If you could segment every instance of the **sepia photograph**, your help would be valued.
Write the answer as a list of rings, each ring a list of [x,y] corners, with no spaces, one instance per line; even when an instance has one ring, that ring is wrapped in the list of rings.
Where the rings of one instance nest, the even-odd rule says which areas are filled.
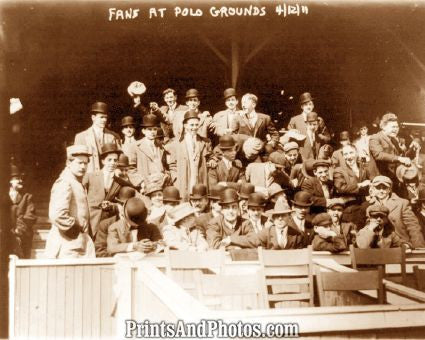
[[[0,0],[0,95],[2,106],[0,124],[0,339],[242,338],[279,338],[422,339],[425,329],[425,1],[219,0],[68,0]]]

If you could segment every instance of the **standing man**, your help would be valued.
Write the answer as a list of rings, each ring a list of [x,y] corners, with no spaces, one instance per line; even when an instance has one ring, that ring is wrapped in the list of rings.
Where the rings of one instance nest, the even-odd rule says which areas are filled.
[[[49,208],[49,217],[52,223],[52,227],[50,231],[46,243],[45,258],[58,258],[95,257],[95,247],[89,235],[90,220],[89,215],[89,209],[86,192],[82,184],[82,180],[87,170],[90,154],[88,147],[84,145],[74,145],[67,148],[67,162],[65,168],[53,185],[51,193]]]
[[[163,91],[163,98],[166,105],[161,106],[160,109],[163,114],[166,118],[166,122],[161,122],[161,128],[163,129],[165,137],[169,140],[174,137],[173,130],[173,123],[175,118],[179,115],[177,112],[180,112],[180,114],[184,114],[188,109],[187,105],[182,105],[177,103],[177,95],[174,89],[168,88]]]
[[[306,121],[306,138],[304,142],[304,145],[300,148],[300,152],[302,156],[303,161],[310,159],[318,159],[319,152],[322,142],[317,133],[319,125],[318,124],[318,117],[316,112],[311,112],[307,114]]]
[[[89,161],[87,172],[99,171],[101,167],[100,159],[101,149],[104,144],[113,143],[120,147],[120,138],[116,133],[107,129],[106,126],[108,118],[108,105],[102,102],[97,102],[92,105],[90,110],[92,122],[92,126],[76,135],[74,143],[76,145],[86,145],[88,148],[91,155]]]
[[[136,124],[133,117],[131,116],[127,116],[123,118],[122,117],[121,123],[122,133],[124,138],[123,138],[121,142],[122,146],[122,150],[124,154],[128,157],[129,157],[132,145],[136,143],[135,133],[136,131]]]
[[[229,88],[224,91],[224,98],[225,102],[226,110],[220,111],[215,114],[213,118],[213,122],[215,135],[219,136],[219,137],[223,136],[227,134],[233,134],[235,131],[235,121],[239,113],[237,110],[238,101],[236,96],[236,92],[234,88]]]

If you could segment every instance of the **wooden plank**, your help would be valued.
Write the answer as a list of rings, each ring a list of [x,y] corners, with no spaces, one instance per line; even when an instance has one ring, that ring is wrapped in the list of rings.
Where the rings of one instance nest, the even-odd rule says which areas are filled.
[[[75,270],[76,266],[65,266],[65,291],[63,292],[65,296],[65,303],[64,307],[65,311],[64,316],[65,323],[64,332],[65,337],[73,337],[74,319],[74,289],[75,291],[74,285],[75,277],[74,279]]]
[[[74,265],[78,266],[85,265],[109,264],[115,264],[118,260],[115,258],[74,258],[70,259],[20,259],[16,261],[16,267],[43,266],[55,266]],[[160,256],[163,257],[163,255]]]
[[[267,278],[266,280],[266,284],[271,285],[287,285],[304,284],[308,284],[309,282],[309,278]]]
[[[17,269],[15,264],[17,257],[15,256],[11,256],[9,271],[9,294],[10,298],[9,303],[9,338],[17,335],[20,328],[20,319],[19,315],[21,302],[21,298],[20,294],[21,290],[21,272]]]
[[[34,336],[37,332],[37,328],[40,321],[40,315],[38,310],[40,285],[39,274],[39,268],[32,267],[28,268],[30,285],[29,290],[30,301],[29,306],[29,335]]]
[[[55,290],[56,295],[55,302],[56,306],[55,319],[55,338],[64,338],[65,334],[65,297],[66,293],[64,287],[65,289],[65,281],[66,269],[63,265],[56,268],[56,292]]]
[[[56,276],[57,266],[47,266],[48,271],[47,292],[48,297],[47,298],[47,331],[46,333],[48,338],[55,338],[56,309],[56,293],[57,287],[56,280]]]
[[[101,279],[100,290],[100,310],[101,314],[100,325],[100,337],[109,337],[113,335],[112,330],[112,325],[114,321],[111,315],[112,308],[113,286],[113,268],[100,267],[100,271]]]
[[[287,267],[292,266],[306,265],[309,261],[310,257],[310,253],[305,249],[298,249],[294,250],[263,250],[262,254],[263,258],[263,262],[265,266],[283,266]]]
[[[269,294],[268,299],[268,300],[272,302],[277,301],[286,301],[305,300],[309,300],[310,298],[310,294],[308,293],[292,293],[288,294],[275,294],[270,296]]]
[[[100,294],[101,296],[101,290],[100,285],[101,287],[100,274],[100,266],[90,266],[92,273],[91,299],[90,303],[92,304],[92,321],[91,326],[92,324],[91,336],[95,338],[100,338],[100,327],[101,313],[100,309],[101,305]]]
[[[264,268],[264,272],[266,276],[299,276],[308,275],[309,271],[307,265],[299,265],[297,266],[293,266],[285,267],[287,266],[273,267],[266,267]]]
[[[20,310],[20,328],[17,336],[28,337],[29,335],[29,328],[30,318],[29,320],[30,315],[29,311],[30,301],[31,296],[30,295],[30,268],[20,268],[21,274],[21,279],[20,277],[21,282],[20,293],[21,297]]]
[[[39,290],[37,293],[39,297],[38,308],[39,317],[37,323],[37,331],[33,336],[36,337],[42,338],[46,336],[47,332],[47,313],[48,291],[48,267],[41,267],[37,268],[39,272],[39,285],[38,283]]]
[[[82,317],[82,329],[83,337],[92,337],[91,330],[92,332],[92,310],[93,304],[91,303],[92,295],[92,269],[88,266],[83,266],[83,291],[82,312],[83,310]]]
[[[79,339],[83,338],[83,310],[85,309],[85,305],[83,302],[83,266],[76,266],[74,272],[74,286],[73,299],[74,303],[73,318],[73,334],[74,338]]]

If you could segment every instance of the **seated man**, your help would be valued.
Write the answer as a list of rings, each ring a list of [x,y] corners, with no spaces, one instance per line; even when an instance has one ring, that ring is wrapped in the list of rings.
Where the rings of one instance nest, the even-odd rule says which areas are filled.
[[[293,211],[291,215],[287,218],[287,224],[293,227],[299,231],[302,236],[302,248],[306,247],[311,244],[314,236],[314,232],[313,227],[309,219],[309,214],[310,208],[313,204],[311,196],[308,192],[298,191],[295,195],[292,201],[292,207]]]
[[[163,193],[162,199],[164,210],[163,214],[158,216],[154,219],[149,221],[158,227],[161,232],[164,226],[172,223],[172,218],[170,214],[174,207],[180,204],[181,200],[180,194],[177,188],[173,186],[166,186],[162,191],[162,195]]]
[[[210,188],[208,197],[210,202],[210,209],[206,212],[199,215],[196,220],[196,225],[203,229],[203,235],[206,235],[206,231],[208,223],[213,219],[221,215],[220,194],[225,188],[225,187],[217,184],[211,187]]]
[[[233,188],[227,188],[221,192],[220,198],[220,202],[222,209],[222,215],[211,220],[207,227],[207,238],[210,248],[217,249],[224,247],[227,249],[236,248],[247,248],[251,247],[247,237],[250,232],[253,232],[251,228],[242,229],[242,219],[239,215],[238,210],[238,194]]]
[[[257,234],[261,232],[262,230],[266,228],[266,217],[263,215],[266,203],[265,197],[260,193],[253,193],[249,195],[247,206],[248,206],[247,214],[248,219],[243,222],[243,228],[250,228]]]
[[[195,184],[192,189],[192,191],[189,197],[189,199],[191,206],[195,209],[195,213],[196,217],[198,217],[202,214],[208,212],[209,208],[209,201],[207,193],[207,189],[206,185],[202,184]]]
[[[238,191],[239,201],[239,212],[241,217],[245,219],[247,218],[247,204],[249,196],[251,193],[255,192],[255,187],[251,184],[246,182],[241,184]]]
[[[123,253],[136,251],[144,253],[154,252],[157,249],[158,243],[162,238],[161,233],[155,225],[146,223],[147,210],[142,200],[135,197],[127,200],[123,207],[124,215],[124,219],[121,219],[109,226],[107,240],[107,251],[112,255],[119,253]]]

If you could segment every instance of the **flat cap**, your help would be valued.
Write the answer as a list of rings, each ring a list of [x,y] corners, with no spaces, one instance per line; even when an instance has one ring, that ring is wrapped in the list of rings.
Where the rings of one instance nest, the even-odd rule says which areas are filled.
[[[325,160],[319,160],[321,159],[314,161],[313,168],[314,170],[321,166],[330,167],[331,165],[331,163],[330,162]]]
[[[86,145],[72,145],[68,147],[67,148],[67,158],[68,158],[80,155],[90,156],[92,155]]]
[[[393,184],[392,180],[389,177],[380,175],[379,176],[375,176],[372,181],[372,185],[375,186],[382,184],[386,185],[386,186],[391,188]]]
[[[284,152],[288,152],[295,149],[297,150],[299,149],[299,145],[296,142],[292,141],[293,142],[288,142],[284,144],[283,148]]]
[[[389,209],[385,206],[377,204],[369,206],[366,210],[366,213],[368,217],[372,217],[370,216],[375,215],[388,216],[389,212]]]
[[[320,213],[315,216],[312,221],[313,226],[328,226],[332,224],[332,220],[331,216],[327,213]]]
[[[316,112],[311,112],[309,113],[308,113],[306,118],[307,122],[311,122],[316,121],[318,120],[318,116]]]
[[[398,118],[396,114],[388,112],[389,113],[384,114],[381,119],[381,124],[384,124],[391,121],[398,121]]]
[[[281,168],[284,166],[285,162],[285,157],[281,152],[273,151],[269,156],[269,161],[275,164],[275,166]]]

